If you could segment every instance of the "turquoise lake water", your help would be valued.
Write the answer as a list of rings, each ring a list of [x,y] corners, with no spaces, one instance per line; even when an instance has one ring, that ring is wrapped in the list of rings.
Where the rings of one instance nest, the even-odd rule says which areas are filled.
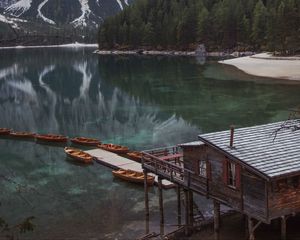
[[[206,62],[201,59],[181,57],[117,56],[99,56],[92,53],[93,49],[51,48],[47,49],[22,49],[0,50],[0,127],[6,127],[21,131],[24,130],[39,133],[55,133],[64,134],[70,137],[81,136],[100,138],[103,142],[110,142],[125,145],[137,150],[148,149],[196,140],[199,133],[228,129],[231,124],[241,127],[283,120],[288,117],[289,110],[300,105],[300,85],[294,82],[267,79],[249,76],[232,67],[226,66],[211,60]],[[38,144],[32,142],[0,138],[0,216],[12,224],[17,223],[29,216],[35,216],[36,227],[33,233],[21,236],[30,239],[131,239],[145,234],[144,192],[142,187],[112,179],[111,170],[98,164],[85,167],[76,165],[66,160],[63,148]],[[165,191],[166,231],[176,227],[176,194],[174,190]],[[155,189],[150,189],[150,232],[159,232],[158,194]],[[198,198],[204,214],[210,214],[211,204],[206,199]]]

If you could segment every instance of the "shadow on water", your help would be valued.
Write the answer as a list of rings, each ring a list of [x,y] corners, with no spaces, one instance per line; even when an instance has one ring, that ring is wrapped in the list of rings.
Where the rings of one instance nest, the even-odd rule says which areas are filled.
[[[52,147],[59,148],[63,148],[69,145],[68,144],[68,143],[48,142],[40,140],[36,140],[35,143],[41,145]]]
[[[84,151],[92,150],[93,149],[98,148],[95,146],[89,146],[73,143],[71,143],[70,146],[75,148],[80,149]]]
[[[65,161],[75,166],[82,167],[88,167],[94,164],[94,162],[91,162],[87,164],[85,163],[81,163],[74,159],[69,157],[67,157],[66,156]]]

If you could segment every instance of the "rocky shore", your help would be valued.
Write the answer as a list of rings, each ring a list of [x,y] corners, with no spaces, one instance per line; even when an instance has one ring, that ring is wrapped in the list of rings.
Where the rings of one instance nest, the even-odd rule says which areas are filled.
[[[148,50],[140,50],[136,49],[138,50],[96,50],[94,53],[101,55],[147,55],[160,56],[158,55],[167,56],[193,56],[214,57],[230,57],[249,56],[256,54],[253,52],[208,52],[202,53],[200,54],[195,51],[168,51]]]

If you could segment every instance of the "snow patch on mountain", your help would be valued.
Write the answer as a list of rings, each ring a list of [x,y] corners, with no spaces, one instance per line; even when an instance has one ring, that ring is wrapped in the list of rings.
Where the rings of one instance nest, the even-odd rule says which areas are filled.
[[[91,11],[88,4],[88,0],[79,0],[79,1],[81,5],[81,7],[82,15],[71,22],[72,25],[73,23],[75,27],[82,26],[87,26],[86,19],[87,18],[89,17],[92,12]]]
[[[75,28],[83,28],[88,27],[92,29],[96,29],[103,22],[103,18],[113,15],[122,10],[134,0],[68,0],[68,2],[60,5],[60,11],[56,12],[57,4],[58,0],[0,0],[0,5],[1,11],[0,22],[4,22],[16,29],[26,28],[29,32],[32,30],[30,25],[19,24],[18,19],[26,19],[30,22],[39,24],[42,22],[51,25],[61,26],[62,25],[71,25]]]
[[[116,0],[119,5],[121,10],[123,10],[123,6],[121,0]]]
[[[7,13],[17,17],[21,16],[23,13],[30,9],[32,1],[33,0],[19,0],[19,1],[13,4],[6,8],[4,13]]]
[[[5,16],[1,14],[0,15],[0,22],[3,22],[8,24],[11,25],[12,28],[19,29],[19,27],[17,23],[18,22],[27,22],[27,20],[25,20],[17,18],[13,18]]]
[[[56,23],[52,20],[43,15],[43,12],[42,14],[41,10],[48,1],[49,0],[44,0],[41,4],[40,3],[38,7],[37,11],[38,9],[38,14],[37,16],[41,18],[44,21],[50,24],[55,25]]]
[[[10,5],[14,4],[14,3],[18,1],[16,0],[0,0],[0,8],[6,9],[4,8],[6,8]]]

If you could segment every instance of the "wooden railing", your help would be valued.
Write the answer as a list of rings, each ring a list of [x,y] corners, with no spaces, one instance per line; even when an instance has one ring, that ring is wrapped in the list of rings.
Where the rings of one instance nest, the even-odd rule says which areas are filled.
[[[148,150],[143,152],[146,153],[147,153],[153,156],[159,157],[162,156],[175,154],[182,153],[182,151],[180,147],[176,146],[170,146],[172,147],[159,148]]]
[[[168,161],[162,160],[160,158],[145,152],[143,152],[142,163],[143,168],[149,170],[149,171],[154,173],[157,175],[167,179],[173,182],[180,183],[178,184],[183,184],[184,182],[184,169],[183,167]]]
[[[171,147],[167,148],[163,148],[146,151],[143,152],[142,161],[142,167],[150,172],[154,173],[159,176],[172,182],[188,188],[194,189],[202,193],[207,193],[208,189],[208,179],[199,175],[193,171],[189,169],[184,168],[184,165],[182,161],[182,155],[178,147]]]

